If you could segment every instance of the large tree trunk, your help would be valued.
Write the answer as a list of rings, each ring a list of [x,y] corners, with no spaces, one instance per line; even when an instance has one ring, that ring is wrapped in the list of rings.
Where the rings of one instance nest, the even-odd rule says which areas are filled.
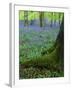
[[[63,54],[64,49],[63,51],[64,45],[64,17],[61,24],[60,30],[55,43],[55,46],[59,45],[59,47],[60,51],[59,51],[62,57],[63,57],[62,52]]]
[[[64,16],[61,24],[60,29],[60,30],[58,35],[54,46],[57,47],[57,51],[59,60],[62,66],[61,66],[63,69],[64,65]]]

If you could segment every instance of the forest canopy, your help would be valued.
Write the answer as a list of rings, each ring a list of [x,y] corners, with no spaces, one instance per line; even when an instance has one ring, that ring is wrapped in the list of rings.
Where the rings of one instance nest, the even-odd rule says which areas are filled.
[[[50,19],[58,20],[60,20],[58,19],[62,20],[63,14],[63,12],[42,12],[44,13],[44,17],[47,19],[52,20]],[[39,16],[40,12],[36,11],[27,11],[28,13],[28,20],[40,19],[39,18]],[[19,20],[24,20],[25,16],[24,18],[24,15],[26,12],[22,10],[20,10],[19,13]]]

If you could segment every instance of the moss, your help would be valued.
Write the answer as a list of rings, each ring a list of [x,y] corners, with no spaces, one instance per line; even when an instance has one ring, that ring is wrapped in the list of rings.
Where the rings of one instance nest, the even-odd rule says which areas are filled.
[[[27,68],[33,66],[33,67],[44,68],[42,67],[48,68],[52,68],[57,67],[55,66],[59,63],[57,63],[58,59],[57,52],[57,47],[51,54],[42,56],[37,58],[32,59],[28,61],[25,61],[23,64],[19,65],[23,68]]]

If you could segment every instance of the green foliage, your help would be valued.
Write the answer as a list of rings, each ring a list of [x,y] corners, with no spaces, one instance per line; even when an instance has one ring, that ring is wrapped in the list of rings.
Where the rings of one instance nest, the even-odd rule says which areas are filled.
[[[24,20],[24,12],[25,11],[21,10],[19,12],[19,20]]]
[[[19,55],[20,59],[20,62],[21,64],[25,61],[33,59],[42,56],[40,55],[44,55],[42,53],[46,52],[46,50],[48,54],[50,51],[51,50],[47,51],[51,46],[52,47],[56,39],[56,38],[58,31],[59,30],[51,30],[50,32],[48,31],[44,31],[44,30],[41,32],[36,32],[33,30],[29,30],[32,31],[26,34],[25,32],[22,36],[20,33],[19,39],[20,43],[19,44],[19,51],[20,55],[19,53],[20,57]]]
[[[44,18],[48,19],[50,22],[51,19],[56,20],[58,21],[59,19],[59,14],[61,16],[60,19],[61,20],[62,20],[63,14],[64,13],[59,12],[44,12]],[[30,20],[39,19],[40,13],[41,12],[35,11],[28,11],[28,20]],[[24,20],[24,12],[25,11],[21,10],[19,12],[19,20]],[[51,14],[53,13],[53,15]]]
[[[63,77],[64,75],[64,73],[63,72],[59,72],[56,70],[52,71],[45,68],[42,69],[31,67],[30,68],[20,69],[20,79],[24,79],[25,77],[25,79],[38,78],[43,78],[56,77]]]
[[[52,51],[53,52],[48,55],[48,53],[43,56],[42,56],[35,58],[32,59],[28,61],[26,61],[22,64],[20,66],[20,78],[28,78],[26,79],[31,78],[40,78],[55,77],[63,77],[64,75],[64,71],[62,71],[58,56],[57,55],[58,51],[57,53],[57,46],[56,49]]]

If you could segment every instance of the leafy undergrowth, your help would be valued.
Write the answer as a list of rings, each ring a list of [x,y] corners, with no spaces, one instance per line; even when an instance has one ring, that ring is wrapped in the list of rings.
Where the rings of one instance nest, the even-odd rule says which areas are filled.
[[[20,64],[24,63],[24,61],[30,60],[34,58],[37,58],[45,54],[46,54],[47,49],[48,49],[52,46],[53,46],[54,43],[58,32],[58,30],[49,30],[51,31],[45,30],[36,31],[34,30],[22,30],[21,32],[20,30],[19,43],[19,56]],[[47,52],[47,54],[49,53],[51,52]]]
[[[58,61],[60,61],[59,58],[58,46],[59,48],[58,44],[57,46],[52,52],[52,48],[46,51],[49,51],[50,50],[50,52],[48,55],[45,51],[46,54],[41,56],[37,58],[33,58],[33,59],[27,61],[27,59],[24,63],[20,64],[20,79],[26,78],[24,79],[33,78],[42,78],[57,77],[63,77],[64,75],[63,67],[65,66],[61,66],[63,65]]]
[[[25,79],[38,78],[44,78],[57,77],[63,77],[64,75],[65,74],[61,71],[54,70],[53,72],[53,70],[49,70],[46,68],[41,68],[43,69],[31,67],[30,68],[20,69],[20,79]]]

